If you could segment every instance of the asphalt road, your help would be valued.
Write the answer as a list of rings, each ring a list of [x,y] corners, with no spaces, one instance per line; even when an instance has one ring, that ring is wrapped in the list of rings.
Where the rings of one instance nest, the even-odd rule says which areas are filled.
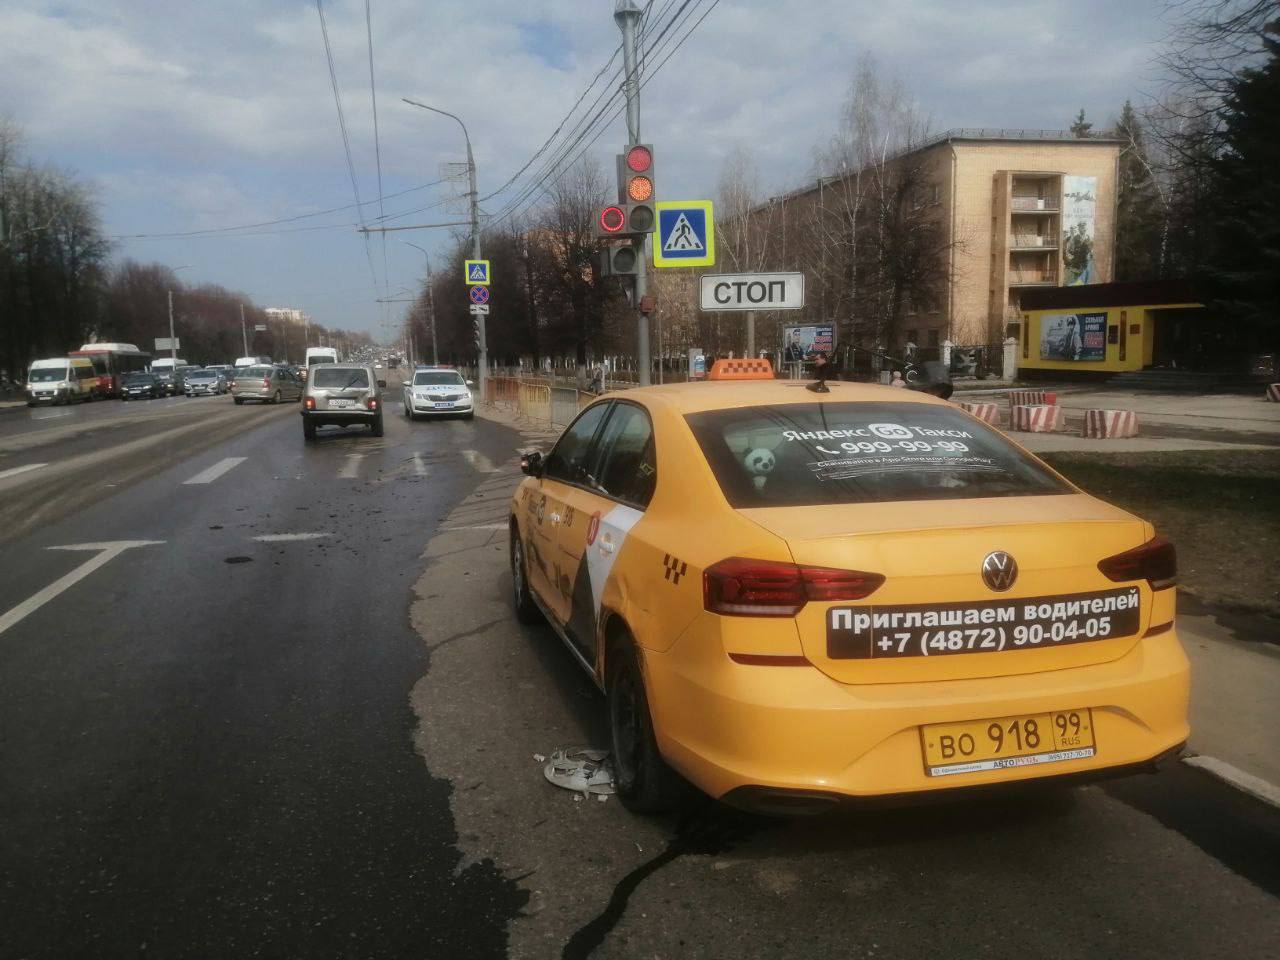
[[[1280,942],[1280,813],[1190,768],[1041,796],[1016,796],[902,810],[860,810],[790,823],[746,817],[705,802],[668,821],[632,817],[616,800],[579,802],[546,783],[533,754],[605,742],[601,697],[547,629],[520,627],[510,615],[504,529],[516,450],[539,439],[484,420],[407,424],[391,402],[382,440],[352,429],[304,446],[295,406],[235,409],[225,398],[75,408],[65,417],[0,414],[0,816],[0,958],[23,957],[958,957],[1271,958]]]

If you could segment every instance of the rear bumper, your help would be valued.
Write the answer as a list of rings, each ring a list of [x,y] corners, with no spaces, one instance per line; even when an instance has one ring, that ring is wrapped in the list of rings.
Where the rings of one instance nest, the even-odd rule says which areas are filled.
[[[373,411],[367,409],[346,411],[309,411],[304,409],[301,413],[304,422],[319,426],[329,425],[346,426],[360,424],[367,425],[377,420],[381,414],[381,410]]]
[[[836,799],[912,795],[1073,775],[1093,777],[1145,765],[1179,747],[1188,739],[1189,665],[1174,630],[1139,641],[1128,654],[1113,662],[1018,676],[919,683],[848,685],[833,680],[814,667],[740,665],[728,659],[717,639],[686,634],[668,652],[643,651],[647,685],[661,752],[672,765],[709,795],[730,799],[790,791]],[[1082,708],[1092,708],[1097,752],[1090,758],[934,777],[925,772],[919,729],[921,725]]]

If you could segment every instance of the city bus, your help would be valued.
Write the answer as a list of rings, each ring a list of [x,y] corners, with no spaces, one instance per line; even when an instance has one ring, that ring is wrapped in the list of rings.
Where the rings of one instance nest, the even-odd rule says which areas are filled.
[[[120,396],[123,379],[129,374],[146,370],[151,358],[150,354],[140,350],[133,344],[119,343],[87,343],[78,350],[70,352],[68,356],[74,358],[82,357],[90,360],[98,377],[97,394],[104,397]]]

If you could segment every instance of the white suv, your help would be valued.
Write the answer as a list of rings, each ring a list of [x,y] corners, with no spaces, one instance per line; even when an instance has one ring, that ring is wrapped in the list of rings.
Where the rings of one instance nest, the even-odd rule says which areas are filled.
[[[414,370],[412,378],[405,381],[403,388],[403,410],[408,418],[415,419],[419,416],[460,415],[466,419],[472,419],[474,415],[474,400],[469,388],[473,385],[472,381],[464,379],[458,371],[452,368],[420,366]]]

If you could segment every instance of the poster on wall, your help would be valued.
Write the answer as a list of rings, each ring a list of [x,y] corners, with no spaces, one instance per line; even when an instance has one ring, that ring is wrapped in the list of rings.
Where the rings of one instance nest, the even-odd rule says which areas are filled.
[[[783,362],[811,361],[818,352],[831,356],[834,346],[834,327],[830,325],[808,325],[783,327]]]
[[[1107,313],[1042,314],[1040,332],[1040,359],[1045,360],[1078,361],[1105,361],[1106,347]]]
[[[1097,200],[1097,181],[1095,177],[1067,175],[1063,177],[1063,254],[1065,274],[1065,285],[1079,285],[1097,282],[1094,254],[1096,204]]]

